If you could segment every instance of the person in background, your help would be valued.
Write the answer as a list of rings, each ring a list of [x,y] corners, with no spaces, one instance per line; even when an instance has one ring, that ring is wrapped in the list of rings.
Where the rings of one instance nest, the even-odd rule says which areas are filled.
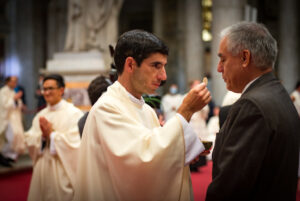
[[[234,104],[240,97],[241,95],[241,93],[236,93],[231,91],[227,91],[227,92],[224,97],[221,105],[223,107]]]
[[[269,201],[273,200],[280,201],[296,201],[296,196],[299,150],[299,141],[300,119],[287,91],[273,73],[274,66],[277,54],[277,43],[264,25],[253,22],[241,22],[224,29],[221,33],[221,40],[218,53],[220,59],[217,70],[221,73],[228,90],[242,94],[240,98],[232,105],[226,120],[216,138],[213,154],[213,179],[207,190],[206,201]]]
[[[178,86],[175,84],[171,84],[169,88],[169,92],[165,95],[162,98],[162,103],[161,101],[162,107],[162,111],[163,109],[165,119],[166,121],[173,117],[176,114],[177,110],[182,102],[183,98],[183,96],[182,95],[178,93]]]
[[[220,109],[219,106],[215,106],[213,110],[213,114],[214,114],[209,120],[207,124],[207,128],[209,133],[208,138],[205,140],[210,141],[212,141],[212,147],[210,151],[212,152],[206,156],[208,157],[205,157],[209,160],[212,160],[212,156],[214,145],[215,147],[215,142],[216,136],[220,129],[219,116]]]
[[[213,101],[213,97],[212,99],[209,103],[208,105],[209,109],[208,117],[206,121],[208,124],[209,119],[214,116],[213,109],[214,111],[215,104],[216,106],[214,99]],[[208,71],[207,73],[206,71],[205,76],[207,79],[207,87],[210,92],[212,90],[211,75]]]
[[[153,94],[149,95],[143,95],[143,100],[144,98],[145,103],[152,107],[156,113],[160,124],[162,127],[165,123],[165,119],[164,114],[161,108],[161,96],[160,96],[156,94]]]
[[[242,93],[236,93],[231,91],[227,91],[227,92],[224,97],[220,108],[219,115],[219,124],[220,128],[221,128],[226,119],[230,109],[231,109],[231,106],[240,98],[241,94]]]
[[[291,94],[292,95],[290,95],[293,102],[299,115],[300,118],[300,82],[299,80],[296,84],[295,89]]]
[[[295,89],[290,95],[291,98],[298,113],[300,119],[300,82],[299,80],[296,84]],[[299,155],[299,160],[298,177],[298,191],[300,191],[300,153]]]
[[[26,111],[27,109],[25,91],[24,87],[21,85],[17,84],[17,85],[14,89],[14,90],[17,94],[20,90],[22,93],[21,99],[22,101],[22,111]]]
[[[209,138],[209,133],[207,127],[206,121],[208,117],[209,111],[209,104],[208,104],[199,111],[194,113],[191,118],[190,123],[191,126],[199,138],[199,139],[207,141],[208,136]],[[200,156],[198,161],[194,162],[195,163],[190,164],[190,170],[193,172],[198,172],[198,168],[207,164],[206,156]],[[197,86],[201,83],[199,80],[191,80],[189,84],[190,89],[192,89]]]
[[[16,87],[19,79],[15,76],[10,76],[5,79],[5,85],[0,90],[0,152],[1,150],[0,159],[0,164],[8,167],[12,167],[11,162],[15,162],[17,159],[19,154],[21,154],[25,151],[24,136],[24,130],[22,120],[22,110],[23,104],[21,98],[23,94],[22,90],[16,93],[14,90]]]
[[[60,200],[69,201],[73,199],[74,191],[74,181],[76,169],[76,165],[80,143],[80,139],[79,130],[77,124],[78,120],[83,116],[83,112],[77,108],[71,103],[69,103],[62,98],[64,92],[65,86],[64,80],[62,76],[58,74],[46,75],[43,81],[42,93],[47,103],[47,107],[38,112],[34,118],[32,123],[32,127],[25,133],[25,141],[29,151],[29,153],[33,161],[33,170],[28,197],[29,201],[41,200],[46,201]]]
[[[107,89],[107,87],[111,85],[111,81],[107,78],[104,76],[99,76],[92,80],[88,87],[87,92],[88,90],[88,95],[92,106]],[[86,120],[88,116],[89,112],[86,112],[80,119],[78,122],[79,132],[80,132],[80,136],[82,136],[82,134]]]
[[[167,77],[165,69],[167,62],[168,48],[161,40],[151,33],[140,30],[132,30],[121,35],[115,48],[114,59],[118,74],[118,80],[112,84],[91,109],[84,128],[78,165],[75,195],[75,200],[144,200],[171,200],[186,201],[193,200],[193,195],[188,164],[195,158],[204,151],[204,146],[193,131],[188,123],[193,113],[203,108],[211,99],[210,94],[203,82],[189,92],[177,110],[177,114],[170,119],[161,127],[155,111],[143,101],[142,94],[154,94],[156,90]]]
[[[211,137],[212,136],[217,134],[215,133],[218,133],[220,129],[219,122],[219,116],[220,108],[219,106],[215,106],[213,112],[214,115],[212,116],[208,122],[207,127],[209,131]]]
[[[39,76],[39,80],[38,85],[35,92],[35,97],[36,97],[38,102],[37,103],[37,111],[39,111],[46,107],[46,102],[42,93],[43,81],[45,76],[43,75],[45,74],[40,74]]]
[[[199,111],[193,114],[191,118],[190,123],[194,130],[197,134],[200,139],[204,139],[208,137],[209,133],[207,126],[206,120],[208,119],[209,110],[209,106],[207,105],[204,107]],[[201,83],[199,80],[194,80],[190,82],[190,89],[194,88],[195,87]]]

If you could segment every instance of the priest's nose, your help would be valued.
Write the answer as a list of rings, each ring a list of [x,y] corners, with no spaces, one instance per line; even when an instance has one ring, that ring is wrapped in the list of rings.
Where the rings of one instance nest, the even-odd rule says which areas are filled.
[[[166,71],[164,67],[159,71],[158,76],[159,80],[164,81],[167,79]]]

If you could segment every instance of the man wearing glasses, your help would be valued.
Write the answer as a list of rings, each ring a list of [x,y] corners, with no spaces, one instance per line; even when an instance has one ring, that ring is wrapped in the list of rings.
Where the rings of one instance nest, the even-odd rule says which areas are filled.
[[[42,92],[47,103],[47,107],[40,111],[33,120],[32,126],[25,134],[25,139],[34,165],[28,200],[72,200],[74,183],[72,179],[74,178],[77,154],[80,144],[80,137],[77,122],[82,117],[83,112],[70,103],[69,103],[62,98],[65,86],[64,81],[62,76],[55,74],[44,77]]]

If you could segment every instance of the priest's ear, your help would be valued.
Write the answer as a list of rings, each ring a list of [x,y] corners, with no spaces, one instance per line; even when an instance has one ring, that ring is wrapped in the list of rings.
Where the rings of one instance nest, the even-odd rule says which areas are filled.
[[[125,61],[124,67],[124,71],[129,72],[133,72],[134,68],[137,67],[137,64],[134,58],[132,57],[127,57]]]

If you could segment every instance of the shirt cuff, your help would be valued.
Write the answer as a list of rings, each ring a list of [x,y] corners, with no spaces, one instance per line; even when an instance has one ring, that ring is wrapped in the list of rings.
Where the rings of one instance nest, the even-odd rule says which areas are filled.
[[[52,133],[51,131],[50,138],[50,154],[55,155],[56,155],[57,152],[56,151],[54,138],[55,138],[56,133],[54,130]]]
[[[204,146],[190,125],[183,116],[178,113],[176,113],[180,120],[183,128],[185,144],[185,166],[188,165],[194,159],[202,152],[205,150]]]

